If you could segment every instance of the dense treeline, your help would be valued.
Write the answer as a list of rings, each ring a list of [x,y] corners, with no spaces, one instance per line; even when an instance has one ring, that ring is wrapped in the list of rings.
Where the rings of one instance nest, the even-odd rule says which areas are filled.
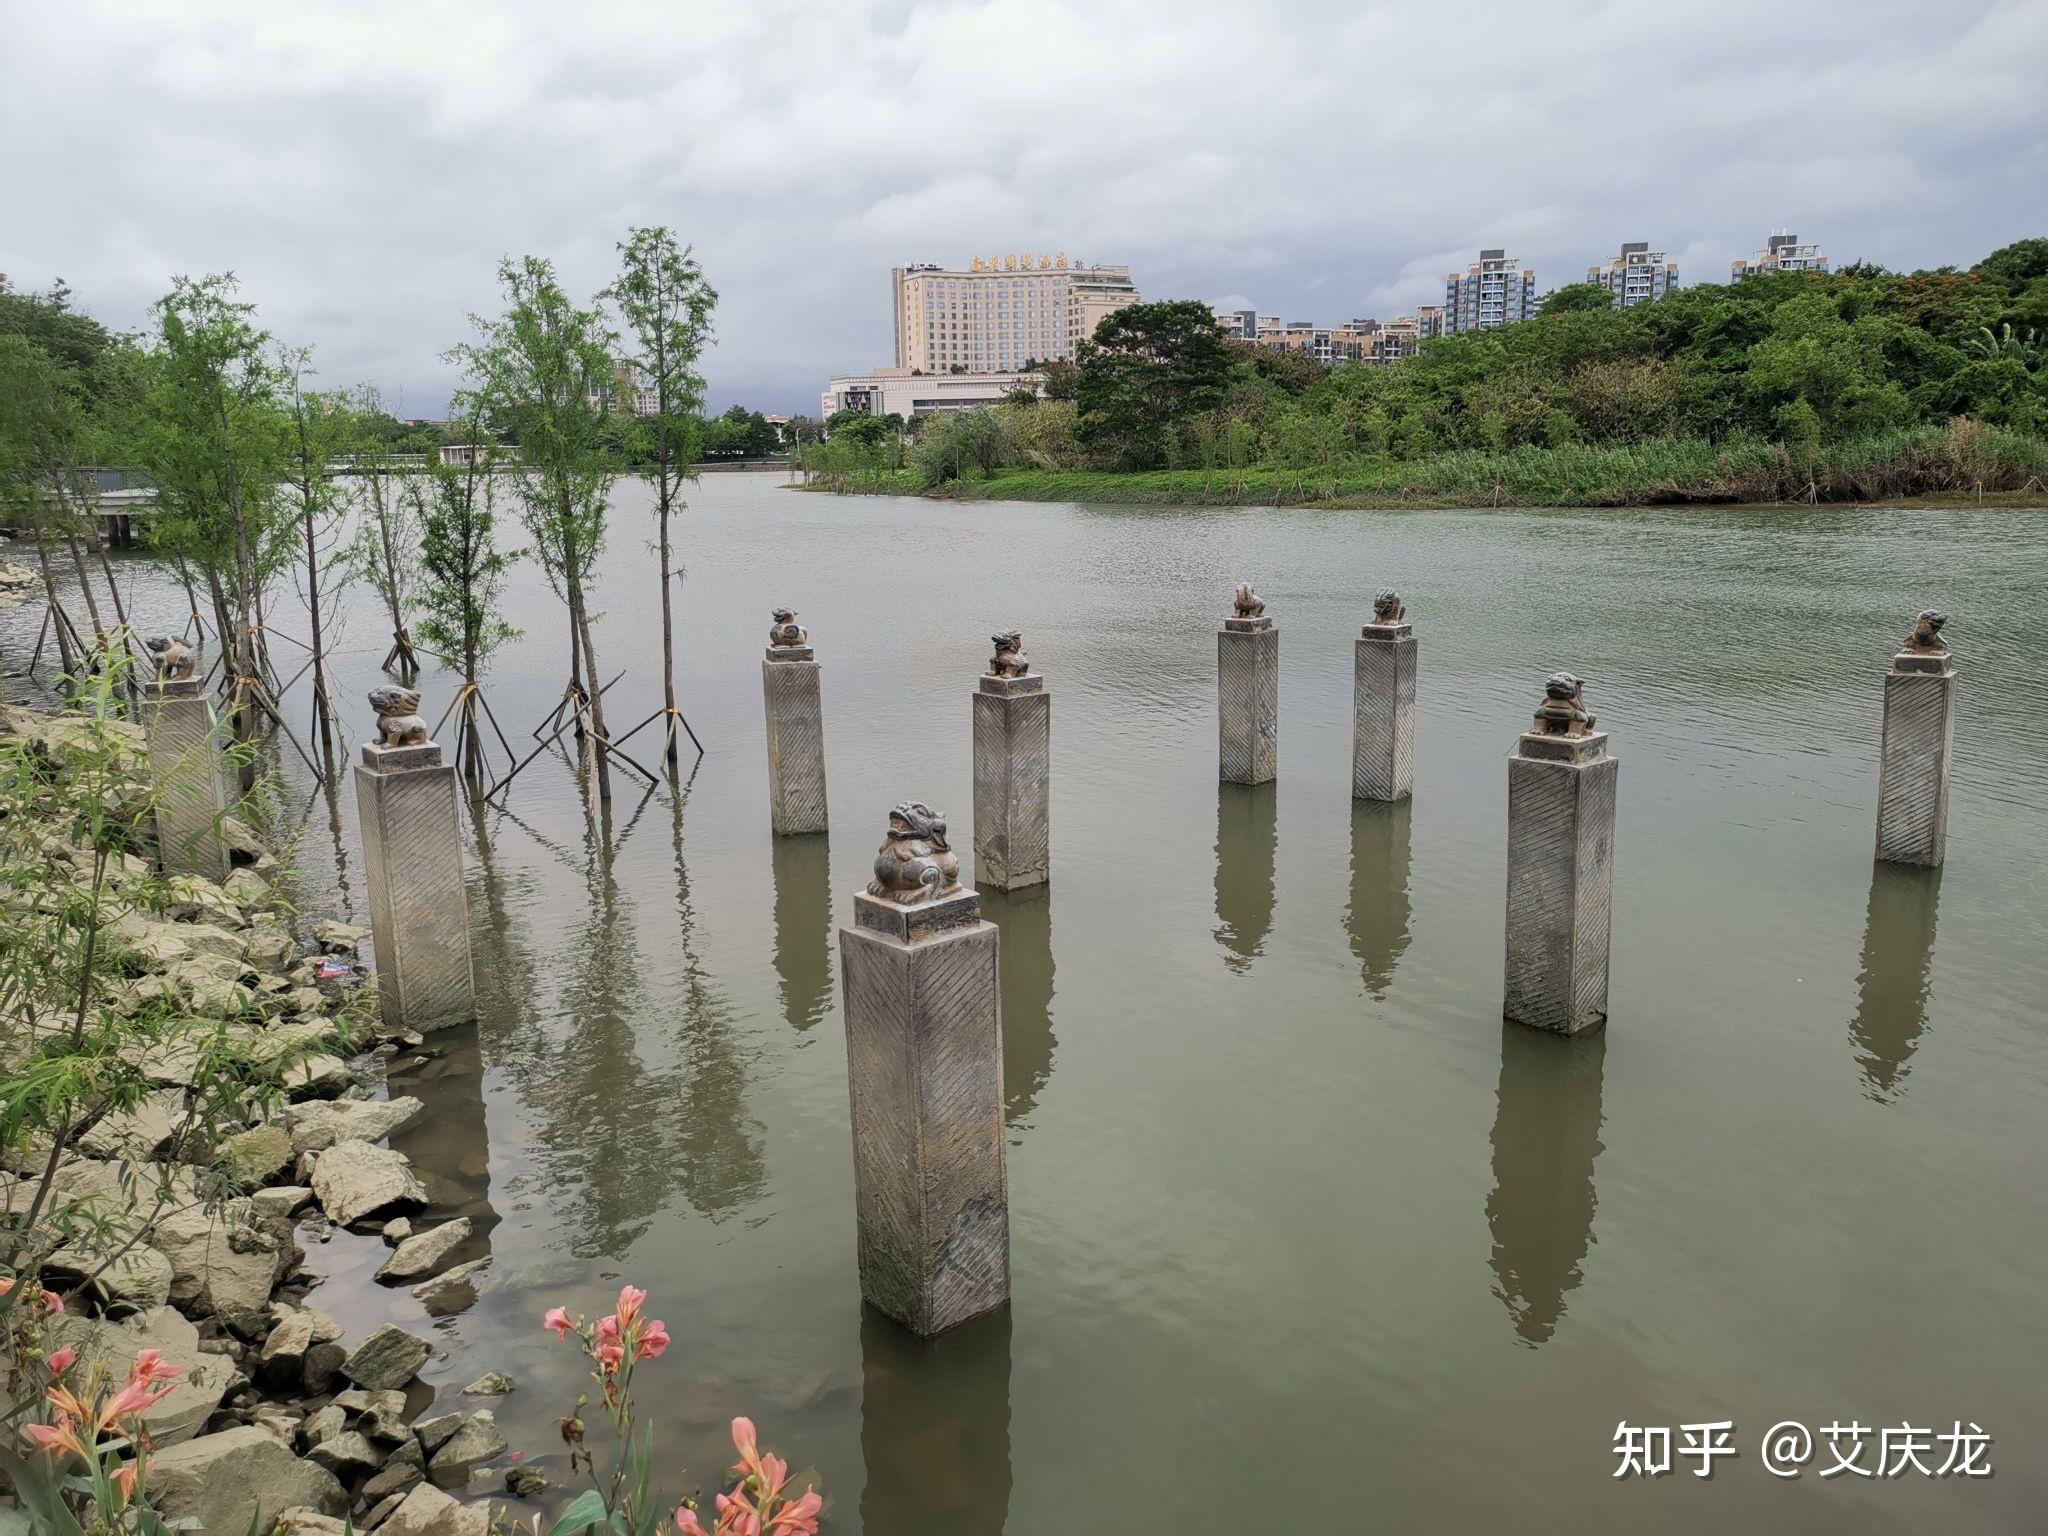
[[[1537,318],[1494,331],[1442,338],[1392,366],[1326,369],[1303,357],[1224,341],[1201,303],[1135,305],[1108,318],[1074,365],[1050,371],[1045,396],[932,421],[894,445],[873,431],[805,451],[812,478],[834,487],[949,486],[964,494],[1087,495],[1089,491],[1139,499],[1436,495],[1451,499],[1677,500],[1689,496],[1867,496],[1955,488],[2019,488],[2048,481],[2048,238],[2007,245],[1970,269],[1895,274],[1862,264],[1835,274],[1787,275],[1688,288],[1654,303],[1616,311],[1601,288],[1577,284],[1550,295]]]

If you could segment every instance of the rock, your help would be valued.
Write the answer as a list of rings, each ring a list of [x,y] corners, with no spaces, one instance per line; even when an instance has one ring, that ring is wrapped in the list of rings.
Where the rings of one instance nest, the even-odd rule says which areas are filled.
[[[325,998],[314,986],[288,983],[289,988],[286,1001],[293,1011],[303,1014],[319,1014],[325,1009]]]
[[[364,1411],[357,1426],[372,1439],[381,1443],[411,1445],[416,1443],[408,1421],[404,1394],[395,1392],[378,1393],[382,1401]]]
[[[216,1163],[243,1187],[260,1186],[279,1176],[291,1165],[294,1153],[290,1139],[283,1127],[266,1123],[230,1136],[221,1143]]]
[[[259,1353],[257,1375],[263,1385],[273,1390],[285,1391],[303,1379],[306,1361],[316,1345],[340,1336],[340,1325],[326,1314],[310,1309],[274,1308],[275,1322]]]
[[[308,1394],[315,1395],[331,1391],[340,1378],[347,1352],[339,1343],[320,1342],[306,1352],[301,1379],[303,1388]]]
[[[412,1287],[410,1295],[421,1301],[430,1316],[441,1317],[461,1311],[474,1303],[482,1287],[480,1275],[492,1260],[486,1257],[454,1266],[435,1277]]]
[[[296,946],[288,931],[269,923],[262,923],[253,926],[242,938],[242,957],[252,966],[260,970],[282,974],[296,956]]]
[[[351,1388],[336,1395],[333,1403],[353,1417],[376,1413],[403,1414],[406,1400],[405,1392],[395,1389]]]
[[[393,1494],[402,1494],[423,1481],[425,1477],[424,1457],[417,1440],[407,1439],[391,1454],[382,1471],[363,1485],[359,1496],[364,1502],[374,1504]]]
[[[387,1100],[330,1100],[293,1105],[286,1111],[286,1122],[294,1149],[301,1152],[320,1151],[345,1141],[379,1142],[412,1122],[425,1108],[418,1098],[403,1096]]]
[[[430,1354],[429,1343],[392,1324],[384,1324],[352,1351],[342,1364],[342,1373],[359,1386],[374,1389],[400,1388],[413,1379]]]
[[[345,1483],[352,1483],[373,1473],[382,1465],[383,1457],[367,1436],[358,1431],[349,1430],[328,1438],[307,1453],[309,1459],[326,1468]]]
[[[162,1307],[169,1298],[173,1277],[172,1263],[160,1252],[147,1244],[136,1243],[107,1265],[104,1250],[120,1244],[100,1241],[87,1234],[78,1242],[54,1252],[43,1263],[43,1283],[65,1293],[97,1274],[93,1284],[93,1309],[117,1318]]]
[[[521,1465],[508,1468],[505,1474],[505,1490],[514,1497],[523,1498],[535,1497],[544,1492],[551,1486],[548,1478],[541,1468]]]
[[[381,1237],[386,1244],[395,1247],[403,1243],[413,1235],[413,1228],[410,1219],[406,1217],[399,1217],[385,1224],[381,1230]]]
[[[320,1153],[312,1171],[311,1182],[317,1199],[330,1220],[343,1226],[395,1206],[417,1207],[425,1203],[425,1192],[411,1172],[409,1163],[400,1153],[356,1139],[336,1143]]]
[[[81,1375],[96,1368],[109,1381],[125,1382],[138,1352],[155,1348],[166,1363],[183,1370],[171,1393],[143,1414],[143,1421],[157,1447],[171,1446],[196,1434],[239,1376],[231,1360],[201,1350],[197,1328],[171,1308],[165,1307],[117,1323],[68,1314],[52,1319],[48,1327],[51,1348],[68,1343],[79,1350]]]
[[[299,1427],[301,1443],[309,1451],[347,1432],[347,1414],[338,1404],[330,1403],[307,1417]]]
[[[109,1113],[77,1137],[76,1148],[90,1157],[144,1161],[155,1159],[182,1129],[186,1116],[185,1092],[173,1088],[156,1090],[144,1096],[132,1109]]]
[[[359,944],[371,936],[370,928],[326,918],[313,924],[311,930],[312,937],[328,952],[342,954],[354,953]]]
[[[263,1402],[258,1404],[252,1412],[250,1421],[252,1425],[265,1429],[289,1449],[296,1444],[301,1420],[288,1409],[279,1403]]]
[[[462,1426],[466,1416],[457,1410],[418,1421],[413,1427],[418,1441],[427,1457],[431,1456],[445,1445]]]
[[[383,1498],[374,1504],[362,1518],[357,1529],[366,1533],[377,1530],[403,1501],[405,1494],[395,1493]]]
[[[239,1536],[253,1529],[267,1530],[283,1510],[303,1506],[323,1515],[344,1515],[349,1503],[340,1483],[324,1468],[296,1457],[261,1427],[241,1426],[156,1452],[147,1484],[152,1501],[167,1520],[191,1519],[202,1532]]]
[[[508,1447],[508,1442],[490,1410],[481,1410],[467,1419],[428,1459],[429,1476],[441,1487],[461,1486],[466,1483],[473,1468],[502,1454]]]
[[[235,1218],[249,1214],[246,1205],[236,1205],[216,1214],[195,1206],[175,1211],[159,1220],[151,1235],[174,1269],[170,1300],[187,1313],[212,1311],[228,1319],[265,1311],[285,1258],[279,1242],[270,1232]]]
[[[345,1536],[351,1527],[345,1519],[324,1515],[311,1507],[301,1506],[280,1512],[272,1536]]]
[[[306,1205],[314,1196],[310,1187],[302,1185],[279,1185],[253,1191],[249,1202],[258,1215],[288,1217]]]
[[[170,931],[194,954],[212,956],[236,963],[237,969],[244,953],[244,943],[241,935],[210,923],[195,922],[175,925]]]
[[[461,1505],[435,1486],[423,1483],[410,1491],[403,1500],[376,1528],[389,1536],[487,1536],[489,1517],[487,1508]]]
[[[221,885],[222,892],[245,909],[261,908],[270,902],[270,888],[267,882],[251,870],[243,868],[233,870]]]
[[[222,816],[218,822],[219,836],[230,853],[252,863],[264,856],[268,851],[247,823],[233,816]]]
[[[443,1264],[452,1253],[471,1237],[472,1223],[464,1216],[403,1239],[383,1266],[376,1271],[376,1279],[404,1281],[431,1274]]]
[[[491,1371],[462,1389],[463,1395],[495,1396],[508,1394],[515,1390],[516,1384],[513,1378],[501,1371]]]
[[[290,1098],[300,1100],[330,1096],[349,1086],[352,1081],[345,1062],[339,1057],[330,1053],[316,1053],[305,1057],[288,1067],[280,1076]]]

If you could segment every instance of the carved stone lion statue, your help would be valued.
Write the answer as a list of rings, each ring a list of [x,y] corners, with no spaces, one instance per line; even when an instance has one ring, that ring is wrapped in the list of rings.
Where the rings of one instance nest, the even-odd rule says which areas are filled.
[[[144,644],[155,663],[159,682],[183,681],[195,676],[197,660],[195,652],[179,636],[161,635],[146,639]]]
[[[1405,622],[1405,606],[1396,590],[1390,588],[1378,590],[1373,601],[1373,623],[1381,625],[1393,625]]]
[[[908,907],[958,894],[959,859],[950,851],[944,815],[918,802],[898,804],[890,813],[887,834],[874,865],[875,876],[867,888],[868,894]]]
[[[420,696],[416,690],[397,686],[388,686],[371,690],[367,700],[378,716],[379,746],[390,748],[426,745],[428,741],[428,726],[419,714]]]
[[[1581,737],[1592,733],[1596,718],[1584,708],[1584,682],[1569,672],[1553,673],[1545,682],[1545,700],[1535,710],[1532,734],[1572,737]]]
[[[1946,615],[1942,611],[1929,609],[1919,613],[1914,626],[1902,649],[1912,653],[1944,655],[1949,652],[1948,644],[1941,634],[1946,622]]]
[[[1257,595],[1250,583],[1240,583],[1236,589],[1233,600],[1236,617],[1243,619],[1249,619],[1264,616],[1265,604]]]
[[[770,645],[778,647],[802,647],[808,643],[808,633],[806,628],[796,622],[798,616],[796,611],[789,608],[779,607],[772,610],[772,623],[770,633]]]
[[[993,635],[994,654],[988,669],[988,675],[1000,678],[1024,677],[1029,673],[1029,662],[1022,649],[1021,631],[1010,631]]]

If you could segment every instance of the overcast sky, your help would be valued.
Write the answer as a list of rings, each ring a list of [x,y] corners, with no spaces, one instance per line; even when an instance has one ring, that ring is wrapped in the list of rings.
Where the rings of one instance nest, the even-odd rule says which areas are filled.
[[[545,4],[276,0],[0,0],[0,271],[23,288],[66,277],[86,307],[118,327],[138,326],[171,274],[233,269],[279,338],[315,346],[324,383],[374,382],[408,414],[439,414],[452,379],[440,355],[494,299],[494,264],[505,253],[545,254],[583,294],[606,283],[628,226],[664,221],[693,243],[720,296],[711,403],[813,411],[827,376],[891,362],[889,267],[1033,250],[1128,265],[1146,297],[1191,297],[1329,324],[1441,300],[1444,271],[1502,244],[1552,288],[1636,238],[1679,259],[1685,281],[1716,280],[1777,227],[1820,241],[1830,257],[1905,267],[1970,262],[2001,243],[2048,229],[2048,0],[1674,0],[1258,4],[1251,0],[727,0],[555,0]]]

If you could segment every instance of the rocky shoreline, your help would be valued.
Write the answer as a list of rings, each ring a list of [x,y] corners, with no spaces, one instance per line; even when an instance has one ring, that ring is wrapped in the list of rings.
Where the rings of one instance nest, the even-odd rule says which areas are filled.
[[[465,1216],[425,1225],[426,1193],[406,1157],[386,1141],[424,1111],[418,1098],[376,1098],[378,1058],[428,1058],[435,1047],[411,1031],[351,1032],[365,977],[355,955],[368,930],[328,920],[297,936],[277,863],[243,824],[224,827],[237,866],[223,883],[179,875],[163,910],[123,915],[113,930],[129,960],[133,1000],[171,1000],[199,1017],[232,1019],[241,1049],[288,1060],[285,1103],[221,1141],[214,1159],[247,1193],[224,1203],[200,1198],[197,1170],[174,1160],[199,1053],[173,1046],[143,1061],[152,1091],[133,1109],[103,1115],[70,1136],[53,1191],[61,1200],[94,1200],[96,1220],[45,1265],[45,1284],[66,1300],[49,1342],[74,1348],[82,1367],[119,1379],[146,1348],[183,1372],[174,1390],[142,1415],[154,1449],[148,1488],[164,1517],[216,1533],[382,1531],[398,1536],[486,1536],[489,1504],[458,1499],[488,1475],[519,1496],[547,1486],[537,1468],[493,1468],[509,1447],[489,1408],[447,1409],[417,1377],[433,1344],[389,1322],[356,1339],[310,1299],[322,1278],[307,1267],[304,1244],[326,1242],[336,1227],[381,1235],[391,1250],[376,1279],[406,1287],[435,1316],[473,1303],[491,1260],[455,1261],[474,1234]],[[19,1209],[48,1159],[48,1145],[25,1149],[0,1169],[0,1209]],[[64,719],[0,705],[0,734],[29,738],[60,756]],[[510,1378],[494,1371],[462,1390],[469,1403],[514,1390]],[[109,880],[140,879],[147,867],[132,857]],[[48,856],[62,861],[75,852],[52,837]],[[0,1500],[0,1531],[22,1517]]]

